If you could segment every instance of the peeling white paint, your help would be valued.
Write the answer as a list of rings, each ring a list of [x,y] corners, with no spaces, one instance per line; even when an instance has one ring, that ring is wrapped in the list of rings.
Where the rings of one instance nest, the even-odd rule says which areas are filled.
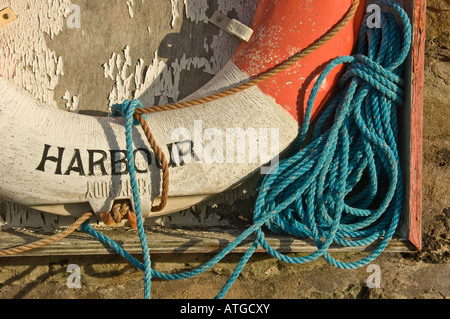
[[[163,73],[166,68],[166,63],[158,58],[157,53],[155,51],[153,60],[151,65],[149,65],[145,75],[143,73],[143,69],[144,71],[143,65],[144,61],[138,61],[138,66],[137,71],[141,72],[142,76],[138,78],[145,81],[141,82],[135,82],[137,89],[136,93],[136,97],[142,95],[151,85],[155,83],[156,88],[151,94],[153,97],[153,103],[154,101],[154,97],[158,95],[160,96],[162,95],[163,87],[166,86],[162,83],[159,83],[159,85],[155,82],[159,75]],[[148,97],[150,92],[146,92],[146,96]],[[139,62],[143,62],[140,65]],[[167,78],[166,76],[162,78]]]
[[[109,61],[103,65],[106,78],[110,77],[109,78],[115,81],[112,89],[109,95],[109,106],[119,103],[123,102],[123,100],[131,98],[131,84],[135,73],[129,73],[129,69],[131,66],[130,47],[126,46],[122,53],[117,54],[113,53]]]
[[[127,0],[126,3],[127,5],[130,18],[133,18],[134,14],[133,8],[134,4],[134,0]]]
[[[205,49],[205,53],[208,53],[209,52],[209,48],[210,48],[207,42],[207,38],[204,38],[203,48]]]
[[[130,55],[130,48],[127,46],[122,53],[117,54],[113,53],[109,61],[103,65],[105,73],[104,72],[105,77],[115,81],[109,96],[109,100],[110,106],[122,102],[126,99],[132,99],[141,95],[151,86],[167,67],[164,61],[159,59],[156,52],[155,52],[153,61],[144,74],[145,62],[141,57],[134,66],[134,70],[131,69],[132,65]],[[153,92],[153,96],[174,96],[173,89],[168,89],[173,92],[164,92],[167,94],[163,94],[165,88],[169,88],[173,87],[173,83],[167,83],[169,77],[163,75],[163,79],[167,79],[158,86],[157,86]],[[133,89],[136,89],[135,94],[132,93]],[[134,87],[132,81],[134,78]]]
[[[127,45],[123,52],[114,52],[109,60],[103,64],[105,77],[115,81],[109,94],[109,107],[126,99],[131,99],[139,97],[144,94],[147,105],[163,104],[178,100],[180,92],[179,88],[181,72],[196,69],[202,69],[206,74],[216,75],[231,57],[237,45],[236,39],[225,34],[222,30],[218,30],[218,34],[213,36],[210,44],[205,36],[203,44],[205,55],[212,54],[209,58],[203,57],[188,57],[184,55],[167,66],[164,59],[159,58],[156,51],[150,64],[140,57],[136,62],[131,61],[130,52],[131,48]],[[207,23],[210,19],[205,15],[209,7],[207,0],[184,0],[184,8],[188,19],[197,23]],[[235,9],[239,12],[245,11],[240,18],[244,23],[250,24],[256,1],[242,1],[236,0],[229,2],[223,0],[218,2],[219,8],[225,12]],[[171,27],[174,28],[180,16],[180,10],[181,0],[171,0]],[[135,1],[126,1],[131,11]],[[151,36],[151,29],[149,25],[148,31]]]
[[[180,16],[180,0],[170,0],[171,2],[172,15],[171,26],[173,29],[176,25],[176,22],[177,20]]]
[[[226,214],[242,214],[242,207],[231,206],[238,200],[247,200],[257,195],[257,190],[255,186],[258,179],[258,175],[256,175],[248,179],[245,184],[239,187],[217,195],[200,203],[189,209],[183,210],[177,213],[148,219],[146,221],[149,225],[172,226],[181,227],[186,226],[191,227],[207,225],[211,227],[226,226],[230,226],[230,221],[219,214],[224,212],[217,204],[218,203],[230,207]]]
[[[63,59],[47,47],[46,37],[52,39],[62,31],[67,17],[67,10],[72,3],[68,0],[55,0],[50,2],[46,1],[33,1],[32,5],[27,1],[0,1],[0,8],[11,6],[18,17],[14,22],[9,24],[0,30],[0,74],[18,87],[29,93],[35,98],[56,108],[57,104],[55,100],[54,91],[59,82],[60,76],[64,74]],[[47,215],[0,199],[0,212],[3,216],[2,224],[12,227],[31,227],[54,228],[57,224],[61,225],[61,218],[57,216]],[[76,105],[77,101],[72,98],[71,106]],[[72,222],[73,218],[67,218]]]
[[[0,1],[0,7],[11,5],[18,19],[4,27],[0,32],[0,74],[19,87],[27,91],[38,99],[56,107],[54,96],[54,89],[58,85],[60,76],[64,74],[62,57],[56,56],[55,52],[49,49],[46,44],[46,37],[52,39],[64,29],[66,10],[71,4],[69,0],[55,0],[50,2],[46,1],[34,1],[32,6],[26,1],[15,1],[11,4],[10,1]]]
[[[74,113],[78,113],[80,109],[80,96],[71,96],[70,92],[69,91],[65,91],[65,93],[63,97],[67,102],[66,103],[66,107],[69,111]]]
[[[141,58],[133,65],[130,59],[130,48],[126,47],[123,53],[113,54],[110,60],[103,65],[105,77],[115,81],[109,96],[110,106],[123,102],[124,99],[132,99],[137,98],[143,95],[142,99],[146,101],[146,105],[164,104],[170,101],[177,101],[180,93],[180,78],[182,71],[196,69],[204,69],[204,72],[211,74],[216,74],[220,69],[229,59],[229,57],[219,60],[213,56],[211,61],[203,57],[188,57],[184,54],[180,59],[176,59],[169,65],[155,53],[151,64],[145,66],[145,61]]]
[[[253,17],[253,13],[255,12],[257,1],[239,0],[218,0],[218,11],[224,14],[227,14],[232,11],[237,13],[237,20],[244,24],[248,26],[250,25]]]
[[[135,96],[138,96],[142,94],[149,85],[149,83],[145,81],[144,74],[144,70],[145,64],[144,66],[144,61],[141,57],[136,64],[135,73],[135,81],[136,91]]]
[[[201,22],[208,23],[210,18],[206,15],[206,11],[209,9],[209,5],[207,0],[184,0],[185,9],[186,15],[186,17],[192,21],[197,23]]]
[[[112,56],[107,63],[103,64],[105,78],[109,78],[108,77],[112,80],[114,80],[114,67],[116,59],[116,52],[115,54],[113,51]]]

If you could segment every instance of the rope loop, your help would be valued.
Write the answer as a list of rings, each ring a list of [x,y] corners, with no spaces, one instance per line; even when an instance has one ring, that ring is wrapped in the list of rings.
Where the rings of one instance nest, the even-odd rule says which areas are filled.
[[[343,87],[345,82],[346,82],[351,78],[357,77],[370,84],[370,85],[388,98],[394,101],[398,105],[403,105],[404,103],[403,99],[404,95],[403,89],[405,85],[404,80],[393,72],[382,65],[361,54],[357,54],[353,56],[352,62],[348,66],[347,70],[341,78],[338,86]]]
[[[138,99],[134,99],[130,101],[128,98],[121,103],[119,104],[114,104],[111,108],[111,112],[109,116],[112,117],[116,117],[133,118],[133,116],[135,112],[135,110],[143,107],[142,102]],[[134,119],[133,124],[133,126],[136,126],[141,125],[140,124],[137,119]]]

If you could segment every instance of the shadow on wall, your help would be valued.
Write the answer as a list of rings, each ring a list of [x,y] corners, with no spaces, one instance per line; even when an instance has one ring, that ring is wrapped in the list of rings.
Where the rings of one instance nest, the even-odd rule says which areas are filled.
[[[64,64],[64,74],[55,90],[55,96],[59,108],[91,115],[107,116],[110,106],[123,100],[141,97],[147,106],[176,102],[198,89],[211,79],[231,57],[240,42],[208,22],[208,18],[218,9],[233,18],[239,18],[243,23],[250,24],[258,1],[252,0],[242,4],[237,1],[211,0],[196,3],[178,0],[164,1],[145,1],[125,2],[120,0],[104,1],[74,0],[73,4],[79,7],[80,29],[69,23],[77,11],[68,11],[63,31],[52,39],[47,38],[47,46],[56,52],[56,56],[61,56]],[[244,12],[246,17],[238,17],[238,12]],[[233,8],[241,5],[245,8]]]

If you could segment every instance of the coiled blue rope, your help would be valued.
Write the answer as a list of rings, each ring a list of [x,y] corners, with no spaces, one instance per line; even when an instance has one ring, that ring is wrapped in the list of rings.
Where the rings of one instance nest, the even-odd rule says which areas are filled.
[[[403,188],[398,150],[397,107],[403,106],[404,82],[401,78],[404,63],[411,45],[411,26],[407,15],[399,5],[390,1],[381,1],[379,5],[395,8],[403,25],[398,25],[393,14],[385,11],[381,16],[381,28],[369,29],[365,19],[361,27],[357,55],[338,57],[330,63],[316,81],[309,99],[304,120],[292,155],[279,163],[278,169],[267,175],[261,181],[255,206],[253,224],[224,249],[205,264],[186,272],[170,274],[152,270],[143,226],[135,177],[131,134],[134,108],[141,105],[139,101],[125,101],[121,108],[122,113],[126,120],[128,160],[138,224],[138,230],[144,255],[143,263],[132,256],[114,241],[95,230],[86,221],[82,226],[82,230],[110,247],[145,273],[145,298],[150,297],[150,285],[152,276],[162,279],[171,280],[191,278],[213,267],[252,233],[256,233],[256,239],[252,245],[243,255],[235,270],[216,297],[223,298],[231,287],[252,255],[260,246],[275,258],[288,263],[299,264],[310,262],[322,256],[327,262],[336,267],[350,269],[361,267],[373,261],[386,247],[394,235],[401,213]],[[347,68],[339,83],[340,90],[324,111],[312,133],[312,142],[303,147],[309,129],[313,104],[321,84],[332,69],[344,63]],[[271,231],[314,240],[318,250],[307,256],[291,257],[274,250],[266,241],[263,226]],[[335,259],[327,252],[332,244],[350,247],[366,246],[377,241],[378,245],[372,252],[360,260],[346,263]]]

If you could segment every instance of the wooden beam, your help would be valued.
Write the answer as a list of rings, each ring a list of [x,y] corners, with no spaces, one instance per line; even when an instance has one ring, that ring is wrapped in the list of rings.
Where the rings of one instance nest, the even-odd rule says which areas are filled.
[[[421,221],[422,217],[422,149],[423,127],[423,101],[424,79],[425,39],[426,1],[427,0],[416,0],[414,11],[414,37],[412,57],[413,59],[413,94],[411,106],[411,117],[410,121],[411,125],[410,140],[411,149],[410,154],[409,181],[410,179],[409,190],[410,219],[409,222],[409,240],[418,250],[422,249]]]
[[[150,253],[216,253],[223,249],[245,230],[243,229],[226,229],[192,230],[173,229],[160,226],[156,226],[146,230]],[[88,255],[101,255],[114,254],[115,252],[109,249],[92,237],[78,230],[68,237],[62,240],[32,251],[21,254],[20,256],[65,256]],[[311,240],[298,239],[281,235],[267,234],[267,242],[275,249],[284,253],[311,253],[317,249]],[[99,228],[100,232],[118,243],[131,254],[141,254],[141,248],[137,233],[127,228]],[[53,234],[47,234],[32,232],[28,230],[20,230],[0,231],[0,249],[12,248],[41,239]],[[391,241],[386,252],[409,252],[414,251],[414,247],[407,241],[398,238]],[[348,247],[332,246],[328,251],[341,253],[353,252],[365,252],[373,250],[376,245],[371,245],[366,247]],[[234,249],[232,253],[243,253],[249,248],[255,239],[254,235],[250,236]],[[257,252],[265,252],[262,248]]]

